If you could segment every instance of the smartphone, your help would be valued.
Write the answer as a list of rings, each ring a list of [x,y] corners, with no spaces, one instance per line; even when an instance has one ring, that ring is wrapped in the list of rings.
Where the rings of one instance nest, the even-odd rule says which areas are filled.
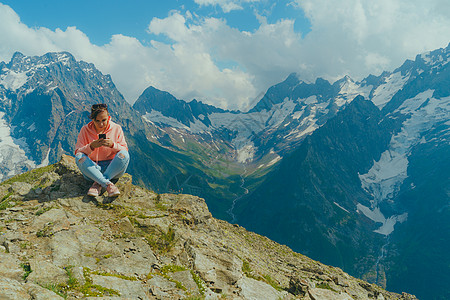
[[[99,139],[106,139],[106,134],[99,134],[98,138],[99,136]]]

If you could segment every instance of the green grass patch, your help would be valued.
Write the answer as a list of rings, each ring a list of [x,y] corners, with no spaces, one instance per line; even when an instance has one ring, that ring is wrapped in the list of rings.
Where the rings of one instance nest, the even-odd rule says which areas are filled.
[[[39,216],[50,210],[54,208],[53,206],[47,206],[49,207],[42,208],[35,212],[35,215],[38,216]]]
[[[65,284],[49,284],[43,285],[41,286],[45,288],[52,291],[65,299],[67,299],[68,295],[68,292],[73,291],[79,291],[80,289],[80,285],[78,281],[75,277],[72,271],[73,267],[74,266],[68,266],[63,268],[65,270],[68,277],[67,283]]]
[[[171,227],[168,228],[167,232],[159,231],[152,230],[151,228],[145,227],[141,228],[143,237],[147,243],[153,250],[157,250],[162,254],[167,253],[171,250],[175,243],[175,230]]]
[[[64,298],[65,299],[67,299],[67,292],[64,285],[58,284],[46,284],[41,286],[51,291]]]
[[[201,295],[204,296],[206,290],[204,284],[203,280],[201,279],[199,275],[194,272],[195,271],[190,270],[192,276],[194,281],[196,284],[198,288]]]
[[[317,284],[316,283],[316,288],[318,288],[330,290],[334,292],[339,292],[335,290],[326,282],[322,282]]]
[[[115,274],[106,272],[96,271],[91,271],[91,274],[103,276],[115,277],[118,278],[131,281],[137,281],[139,280],[135,277],[122,275],[120,274]]]
[[[53,230],[53,222],[48,222],[50,223],[46,223],[43,228],[36,233],[36,236],[39,237],[49,237],[53,235],[52,228]]]
[[[47,173],[52,171],[56,168],[54,165],[50,165],[45,167],[34,169],[28,172],[17,175],[3,182],[2,185],[5,184],[11,184],[15,182],[26,182],[31,184],[34,185],[39,181],[40,181],[41,177],[44,173]]]
[[[24,271],[23,277],[22,277],[24,281],[25,281],[30,274],[32,272],[31,267],[29,263],[21,263],[21,266]]]
[[[249,262],[246,260],[244,260],[243,263],[242,268],[242,272],[248,277],[250,277],[252,272],[253,272],[253,271],[250,266]]]
[[[8,193],[4,196],[2,198],[0,202],[0,210],[4,210],[8,208],[13,207],[14,205],[9,197],[13,194],[11,193],[12,192]]]
[[[256,280],[265,282],[272,286],[274,288],[279,291],[283,291],[283,288],[279,286],[277,282],[269,275],[265,275],[261,276],[259,275],[255,275],[253,270],[252,270],[250,266],[249,261],[245,260],[243,260],[242,271],[248,278],[251,278]]]
[[[86,297],[92,297],[113,296],[120,296],[119,292],[113,289],[109,289],[101,286],[95,285],[93,283],[91,278],[90,277],[91,272],[89,268],[83,268],[83,275],[86,283],[77,290],[82,293]]]
[[[166,265],[162,267],[160,271],[161,271],[161,273],[165,274],[178,272],[187,270],[186,268],[182,266],[172,265]]]
[[[282,291],[284,289],[280,287],[276,281],[272,278],[271,277],[270,275],[263,275],[264,281],[270,285],[278,291]]]
[[[172,265],[165,265],[160,269],[158,273],[163,277],[172,282],[177,286],[175,287],[184,291],[187,291],[187,288],[180,282],[176,280],[169,276],[169,273],[173,273],[187,270],[186,268],[182,266]],[[150,273],[147,277],[148,279],[152,277],[152,276]]]
[[[30,247],[31,245],[31,243],[27,241],[20,243],[19,246],[21,249],[26,249]]]

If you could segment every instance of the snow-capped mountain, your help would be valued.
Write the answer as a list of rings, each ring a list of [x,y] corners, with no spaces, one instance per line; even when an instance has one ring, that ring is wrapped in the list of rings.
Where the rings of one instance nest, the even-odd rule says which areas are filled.
[[[127,137],[131,154],[134,158],[130,163],[129,172],[137,176],[139,181],[156,190],[163,190],[167,183],[167,174],[176,173],[190,169],[193,174],[197,169],[189,168],[189,158],[166,149],[152,142],[151,136],[160,132],[141,118],[125,100],[115,86],[110,76],[103,74],[92,64],[76,60],[70,53],[62,52],[30,57],[16,52],[9,63],[0,62],[0,181],[35,167],[54,163],[64,154],[73,155],[74,147],[80,128],[89,121],[90,106],[95,103],[107,103],[113,120],[121,124]]]
[[[444,276],[447,283],[450,279],[450,258],[447,251],[450,246],[450,171],[450,45],[446,48],[418,55],[414,61],[407,61],[392,73],[386,72],[379,77],[371,76],[357,84],[356,90],[363,88],[365,99],[358,97],[311,134],[291,153],[283,158],[278,169],[271,174],[250,194],[241,198],[235,207],[237,223],[292,247],[317,259],[339,266],[356,275],[387,286],[391,290],[407,290],[418,295],[420,299],[445,299],[450,297],[446,284],[437,283],[428,275],[437,271]],[[426,287],[434,286],[433,293]]]
[[[403,276],[410,277],[406,271],[398,272],[401,265],[397,263],[400,253],[410,258],[402,237],[411,235],[412,229],[426,236],[433,236],[427,231],[439,232],[437,225],[417,227],[425,219],[441,220],[448,213],[449,193],[449,163],[450,87],[449,47],[418,55],[414,61],[409,60],[392,72],[384,72],[379,76],[371,75],[357,83],[347,76],[333,83],[318,78],[314,83],[303,82],[296,73],[289,75],[286,80],[270,88],[261,100],[247,112],[215,110],[197,101],[189,102],[176,99],[168,93],[149,88],[134,105],[147,121],[170,133],[166,138],[203,135],[210,136],[212,141],[230,142],[226,151],[236,151],[228,157],[241,167],[241,195],[233,200],[228,217],[249,228],[291,246],[320,260],[341,266],[354,274],[398,290],[416,289],[419,294],[424,293],[418,285],[412,286],[398,280]],[[435,183],[439,192],[432,204],[425,201],[424,190],[431,192]],[[411,261],[406,269],[430,284],[421,272],[428,267],[414,269]],[[450,247],[450,230],[447,225],[439,238]],[[429,170],[423,166],[425,157],[437,170]],[[200,113],[193,113],[192,104],[204,106]],[[437,245],[441,255],[445,256],[444,246]],[[434,255],[429,266],[438,264]],[[427,169],[427,176],[416,170]],[[270,167],[273,173],[261,172]],[[434,240],[428,239],[425,243],[434,244]],[[442,271],[450,276],[448,268]],[[425,250],[415,248],[419,253]]]
[[[300,80],[297,74],[291,74],[285,81],[270,88],[262,99],[249,112],[231,111],[225,111],[197,101],[186,102],[178,99],[169,94],[150,87],[139,97],[134,106],[144,117],[147,121],[158,125],[162,128],[176,128],[189,135],[202,134],[210,134],[217,140],[224,140],[230,142],[235,151],[235,160],[240,163],[253,164],[253,168],[269,167],[279,161],[283,155],[296,147],[305,137],[323,124],[357,96],[361,94],[369,96],[370,88],[364,84],[355,83],[348,76],[331,85],[327,80],[319,79],[314,83],[306,83]]]
[[[428,72],[438,72],[439,67],[448,63],[448,48],[418,55],[414,62],[406,61],[404,65],[392,72],[385,72],[377,77],[372,75],[359,82],[354,82],[348,75],[332,84],[320,78],[314,83],[303,82],[297,74],[292,74],[284,81],[268,89],[263,98],[248,112],[224,111],[196,101],[186,102],[152,87],[147,89],[136,102],[134,108],[141,112],[146,120],[165,128],[179,128],[182,132],[191,134],[206,133],[214,135],[215,139],[228,139],[236,151],[235,159],[241,163],[254,163],[256,168],[271,166],[281,160],[283,156],[294,149],[308,136],[343,109],[358,95],[370,100],[381,110],[398,118],[407,118],[397,135],[393,136],[389,147],[367,173],[359,175],[363,188],[375,196],[370,206],[358,205],[359,210],[372,220],[383,224],[376,232],[387,235],[392,232],[396,222],[403,222],[407,217],[407,213],[385,217],[379,210],[379,204],[394,195],[406,176],[407,164],[407,156],[413,146],[422,141],[421,137],[424,132],[442,122],[448,122],[448,101],[444,99],[437,100],[431,96],[441,93],[442,85],[437,92],[432,86],[399,105],[410,84]],[[199,105],[204,109],[194,112],[193,107]],[[427,100],[427,106],[422,105]]]
[[[64,125],[66,118],[70,119],[71,112],[70,108],[54,107],[62,110],[59,115],[51,109],[51,104],[61,93],[60,89],[62,76],[57,79],[49,75],[49,70],[64,74],[64,71],[73,67],[74,59],[70,54],[66,53],[49,54],[42,57],[27,57],[19,53],[15,53],[9,64],[0,63],[0,99],[1,137],[0,144],[2,165],[0,174],[0,178],[3,179],[38,166],[48,165],[53,140],[58,133],[48,131],[53,125],[56,129]],[[78,92],[75,96],[80,96],[86,93],[78,88]],[[93,68],[85,63],[83,67],[87,70]],[[74,86],[75,82],[67,80]],[[56,154],[52,153],[52,161]]]

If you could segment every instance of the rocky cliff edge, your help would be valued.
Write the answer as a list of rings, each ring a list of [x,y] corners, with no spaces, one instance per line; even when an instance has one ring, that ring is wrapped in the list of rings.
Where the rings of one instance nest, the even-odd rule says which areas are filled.
[[[123,194],[113,200],[105,195],[95,198],[85,196],[89,185],[78,171],[73,157],[63,156],[60,162],[16,176],[0,184],[0,299],[132,299],[378,299],[417,299],[411,295],[390,293],[377,286],[352,277],[337,268],[327,266],[312,260],[264,237],[247,231],[243,228],[212,217],[203,199],[189,195],[157,194],[131,184],[131,176],[125,174],[117,183]]]

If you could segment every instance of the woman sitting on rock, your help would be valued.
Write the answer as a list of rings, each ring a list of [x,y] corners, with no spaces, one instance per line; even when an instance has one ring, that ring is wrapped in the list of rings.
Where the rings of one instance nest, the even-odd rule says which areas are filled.
[[[87,194],[95,197],[101,194],[102,188],[106,188],[108,196],[112,197],[120,195],[119,189],[110,180],[120,178],[126,171],[129,161],[129,156],[127,144],[121,126],[111,121],[108,110],[107,104],[93,104],[91,110],[90,118],[93,120],[84,126],[83,126],[79,134],[75,149],[76,163],[85,178],[94,182]]]

